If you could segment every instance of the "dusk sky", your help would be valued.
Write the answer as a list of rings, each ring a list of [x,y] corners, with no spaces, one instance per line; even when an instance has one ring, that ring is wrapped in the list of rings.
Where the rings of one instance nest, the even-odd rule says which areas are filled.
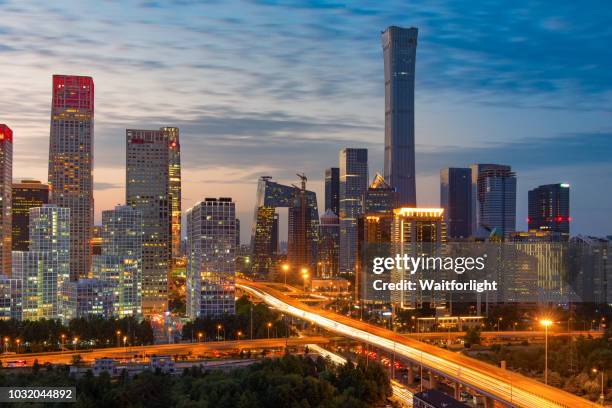
[[[14,129],[14,177],[47,180],[51,79],[55,73],[93,76],[95,83],[95,206],[97,223],[103,210],[125,201],[125,129],[177,126],[181,132],[184,210],[205,197],[229,196],[235,199],[242,224],[242,242],[248,241],[258,176],[269,175],[282,182],[297,183],[296,172],[305,172],[322,205],[323,168],[338,165],[338,151],[344,147],[368,147],[371,175],[382,169],[384,138],[384,91],[380,31],[391,25],[419,27],[416,84],[417,199],[420,206],[439,206],[439,169],[485,161],[512,165],[518,176],[517,229],[526,229],[527,190],[541,184],[564,182],[571,183],[572,234],[612,235],[612,9],[608,2],[520,2],[365,1],[234,1],[52,2],[0,1],[0,121]]]

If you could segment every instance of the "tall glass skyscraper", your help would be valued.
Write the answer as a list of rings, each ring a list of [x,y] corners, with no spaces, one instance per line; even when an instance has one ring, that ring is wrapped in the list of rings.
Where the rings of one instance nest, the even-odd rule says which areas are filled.
[[[41,207],[49,202],[49,186],[36,180],[23,180],[18,183],[13,183],[12,190],[12,248],[16,251],[27,251],[29,248],[29,212],[30,208]]]
[[[335,167],[325,169],[325,206],[324,210],[327,211],[328,209],[332,211],[337,215],[339,214],[339,168]]]
[[[367,149],[357,148],[345,148],[340,151],[339,156],[340,180],[340,252],[339,261],[340,273],[350,275],[354,274],[357,258],[357,227],[358,217],[363,213],[363,199],[368,186],[368,153]]]
[[[13,265],[14,277],[22,280],[23,302],[23,320],[29,319],[34,320],[43,318],[67,320],[75,315],[75,311],[71,306],[75,300],[63,296],[70,280],[70,209],[58,207],[54,205],[47,204],[40,207],[30,209],[30,251],[13,251]]]
[[[207,198],[187,211],[186,216],[187,239],[186,302],[187,315],[192,319],[203,316],[218,316],[235,313],[235,285],[234,281],[236,266],[236,227],[235,204],[230,198]]]
[[[449,238],[468,238],[472,232],[472,177],[470,168],[446,168],[441,170],[440,175],[440,207],[444,209],[444,215],[447,226],[447,233]]]
[[[142,213],[129,206],[118,206],[111,210],[103,211],[102,215],[101,248],[102,254],[94,257],[94,277],[111,286],[113,290],[114,314],[120,317],[142,315],[142,279],[143,245],[143,222]]]
[[[382,42],[384,61],[385,98],[385,137],[384,178],[391,186],[396,188],[399,194],[400,206],[416,206],[415,155],[414,91],[415,87],[415,63],[418,32],[417,28],[405,28],[390,26],[382,34]]]
[[[13,149],[13,131],[6,125],[0,123],[0,263],[1,273],[7,276],[11,276],[12,263],[11,259],[12,249],[12,171]]]
[[[489,236],[495,236],[499,238],[506,238],[516,230],[516,189],[517,183],[516,176],[510,166],[495,164],[475,164],[471,165],[472,179],[472,235],[483,238]]]
[[[94,83],[92,77],[64,75],[54,75],[53,80],[50,137],[48,180],[52,197],[50,202],[60,207],[70,209],[71,224],[70,229],[70,273],[72,281],[89,275],[91,267],[91,251],[90,246],[94,217],[93,175],[94,101]]]
[[[569,184],[561,183],[540,186],[528,192],[528,226],[529,230],[539,230],[548,231],[561,234],[561,237],[565,240],[569,239],[570,227],[570,188]]]
[[[126,179],[126,204],[142,212],[144,234],[143,241],[142,300],[143,314],[148,315],[165,312],[167,308],[168,286],[168,276],[174,251],[180,251],[180,154],[179,133],[178,129],[165,127],[158,130],[142,130],[130,129],[126,130],[127,152]]]

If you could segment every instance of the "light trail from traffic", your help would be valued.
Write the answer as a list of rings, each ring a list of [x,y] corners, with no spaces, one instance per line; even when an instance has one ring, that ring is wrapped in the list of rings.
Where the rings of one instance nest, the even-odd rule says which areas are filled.
[[[287,313],[317,325],[325,329],[356,340],[365,342],[395,353],[425,367],[429,370],[465,385],[487,396],[512,406],[530,408],[553,408],[557,407],[574,408],[593,408],[597,405],[587,400],[553,387],[545,385],[537,381],[501,368],[400,335],[392,331],[325,310],[312,308],[273,289],[267,287],[265,283],[248,281],[240,279],[235,283],[239,287],[282,312]]]

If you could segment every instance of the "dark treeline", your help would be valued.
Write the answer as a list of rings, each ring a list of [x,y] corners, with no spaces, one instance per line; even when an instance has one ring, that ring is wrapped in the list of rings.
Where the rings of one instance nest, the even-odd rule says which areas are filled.
[[[75,407],[146,407],[150,408],[183,407],[246,408],[284,407],[361,408],[383,405],[392,392],[386,370],[379,364],[372,362],[349,363],[338,367],[323,358],[314,359],[286,354],[282,359],[267,359],[246,368],[237,369],[228,374],[217,371],[204,371],[198,367],[186,368],[182,374],[174,377],[156,372],[144,372],[131,379],[125,375],[113,380],[105,373],[96,378],[89,372],[80,379],[71,378],[64,368],[39,368],[30,374],[14,374],[0,373],[0,386],[76,386],[77,402]]]
[[[74,339],[78,339],[77,347],[93,347],[116,346],[119,337],[119,343],[123,346],[123,336],[127,337],[126,342],[131,345],[152,344],[154,340],[152,327],[147,320],[140,321],[131,317],[119,319],[107,319],[98,317],[72,319],[66,327],[58,320],[19,321],[15,320],[0,321],[0,339],[3,344],[3,350],[17,351],[17,340],[19,340],[19,352],[34,352],[58,350],[63,343],[65,347],[74,347]]]
[[[188,340],[201,341],[220,339],[233,340],[238,338],[245,339],[250,339],[251,317],[251,308],[252,306],[253,334],[253,338],[267,338],[268,334],[272,337],[285,337],[292,334],[289,325],[291,317],[285,316],[271,309],[266,305],[262,303],[256,304],[251,303],[245,295],[236,301],[236,315],[228,315],[216,318],[198,318],[193,321],[185,324],[182,331],[183,339]]]

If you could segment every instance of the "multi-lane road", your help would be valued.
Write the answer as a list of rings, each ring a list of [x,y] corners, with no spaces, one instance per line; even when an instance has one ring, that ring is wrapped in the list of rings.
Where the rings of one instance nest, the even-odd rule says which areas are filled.
[[[426,368],[426,369],[464,385],[494,399],[512,406],[531,408],[565,407],[570,408],[590,408],[598,406],[587,400],[529,378],[465,356],[401,335],[389,330],[325,310],[308,306],[261,282],[255,282],[244,280],[237,280],[237,286],[279,310],[315,324],[332,332],[385,349]]]
[[[88,363],[92,362],[96,359],[106,357],[118,359],[132,358],[136,355],[186,355],[190,354],[194,356],[208,354],[215,351],[222,351],[282,348],[286,346],[295,347],[311,344],[325,344],[329,342],[330,338],[319,336],[297,338],[281,338],[229,341],[165,344],[145,346],[122,347],[89,349],[82,349],[74,351],[0,355],[0,360],[3,366],[7,366],[8,362],[13,361],[24,360],[28,366],[32,365],[36,359],[41,364],[47,363],[56,364],[68,364],[72,362],[74,355],[80,355],[83,362]]]

